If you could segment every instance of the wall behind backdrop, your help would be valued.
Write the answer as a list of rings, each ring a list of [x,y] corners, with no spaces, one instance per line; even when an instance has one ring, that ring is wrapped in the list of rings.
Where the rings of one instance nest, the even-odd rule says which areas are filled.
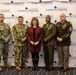
[[[30,26],[30,22],[32,18],[33,17],[37,17],[39,20],[41,28],[42,26],[45,22],[45,17],[46,15],[50,15],[52,19],[51,21],[54,23],[57,23],[59,21],[59,17],[61,13],[65,13],[67,18],[67,20],[71,22],[73,26],[73,30],[71,38],[72,42],[70,48],[70,52],[69,59],[70,57],[69,63],[69,67],[76,67],[76,0],[5,0],[7,1],[3,0],[0,0],[0,13],[3,13],[5,16],[5,21],[10,27],[12,30],[12,26],[16,24],[17,22],[17,17],[21,15],[22,16],[24,17],[24,23],[28,25],[29,26]],[[13,45],[12,40],[11,38],[9,45],[9,51],[8,62],[9,64],[14,66],[15,65],[14,62],[14,58]],[[45,66],[44,59],[43,47],[42,45],[40,55],[39,66]],[[58,56],[57,54],[58,52],[55,47],[54,53],[55,51],[54,56],[54,66],[57,66],[58,64]],[[32,66],[31,57],[31,55],[29,51],[28,53],[28,57],[26,63],[27,65]],[[3,65],[3,61],[2,60],[1,65]]]

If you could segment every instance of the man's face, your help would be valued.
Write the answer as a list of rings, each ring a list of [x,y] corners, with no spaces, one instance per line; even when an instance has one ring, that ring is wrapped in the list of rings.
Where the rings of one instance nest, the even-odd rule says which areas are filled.
[[[50,16],[46,16],[46,22],[49,23],[51,19]]]
[[[60,20],[63,21],[67,20],[66,19],[66,18],[65,14],[61,14],[60,16]]]
[[[23,23],[23,18],[18,18],[18,22],[21,26]]]
[[[4,15],[0,15],[0,22],[3,22],[5,18],[4,19]]]

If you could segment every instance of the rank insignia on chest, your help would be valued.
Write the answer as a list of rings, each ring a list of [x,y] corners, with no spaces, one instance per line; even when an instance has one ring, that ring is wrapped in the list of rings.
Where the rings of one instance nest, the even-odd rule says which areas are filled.
[[[52,28],[52,25],[51,25],[47,28],[50,29]]]

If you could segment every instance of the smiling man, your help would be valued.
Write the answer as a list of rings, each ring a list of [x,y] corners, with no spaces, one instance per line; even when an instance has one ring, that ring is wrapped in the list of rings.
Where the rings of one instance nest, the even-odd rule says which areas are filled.
[[[49,71],[51,71],[53,68],[54,54],[54,47],[56,40],[55,41],[56,33],[56,28],[55,23],[54,25],[51,21],[51,19],[50,15],[47,15],[45,19],[46,20],[46,24],[43,25],[43,32],[44,46],[44,52],[45,64],[45,68]]]

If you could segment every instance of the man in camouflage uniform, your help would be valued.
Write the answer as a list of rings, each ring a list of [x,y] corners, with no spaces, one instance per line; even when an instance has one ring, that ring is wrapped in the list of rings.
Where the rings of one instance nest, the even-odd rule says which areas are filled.
[[[24,17],[20,16],[18,18],[18,24],[14,25],[12,29],[14,40],[14,48],[15,58],[14,63],[15,61],[16,68],[17,70],[21,70],[20,66],[19,65],[20,54],[22,53],[21,60],[21,66],[27,68],[29,67],[26,65],[25,64],[27,53],[27,34],[26,36],[27,32],[28,26],[24,24],[23,23],[23,18]]]
[[[51,21],[50,23],[51,18],[50,15],[47,15],[46,18],[46,24],[43,25],[43,35],[44,39],[43,37],[44,41],[44,52],[45,64],[45,68],[50,71],[53,69],[53,65],[54,57],[54,48],[55,42],[56,32],[56,28],[55,23],[54,25]]]
[[[64,69],[62,71],[64,72],[68,70],[69,56],[69,47],[71,43],[70,37],[72,30],[72,24],[66,20],[66,16],[63,12],[60,16],[60,22],[59,22],[55,25],[57,25],[57,41],[58,49],[59,63],[59,68],[57,69]]]
[[[11,35],[11,31],[9,26],[5,23],[4,24],[4,19],[5,19],[3,14],[0,14],[0,64],[1,62],[1,58],[3,54],[3,56],[4,66],[8,68],[12,67],[11,66],[7,64],[8,50],[8,43]],[[0,66],[0,71],[2,71],[2,68]]]

